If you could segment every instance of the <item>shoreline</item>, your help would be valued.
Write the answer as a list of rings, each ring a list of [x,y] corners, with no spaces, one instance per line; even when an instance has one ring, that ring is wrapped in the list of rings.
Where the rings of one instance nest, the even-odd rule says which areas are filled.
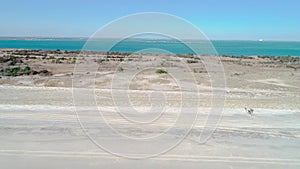
[[[211,56],[224,57],[239,58],[243,57],[250,58],[256,57],[261,58],[282,58],[291,57],[296,59],[300,58],[300,54],[299,56],[295,55],[296,56],[290,55],[228,55],[224,54],[214,55],[207,54],[197,55],[186,53],[187,54],[178,53],[173,54],[153,53],[136,53],[132,52],[112,51],[103,51],[83,50],[74,50],[54,49],[36,49],[18,48],[0,48],[0,52],[22,51],[33,52],[43,52],[44,54],[56,52],[61,52],[77,54],[85,53],[92,54],[101,54],[106,55],[106,54],[127,55],[132,55],[130,54],[137,55],[142,55],[161,56],[181,56],[179,55],[186,56],[199,56],[197,57],[206,56]]]

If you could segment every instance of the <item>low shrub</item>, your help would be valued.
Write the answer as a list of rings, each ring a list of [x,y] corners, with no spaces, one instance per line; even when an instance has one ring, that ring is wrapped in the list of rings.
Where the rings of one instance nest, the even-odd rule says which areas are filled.
[[[156,72],[158,74],[167,74],[168,72],[166,70],[162,69],[157,69]]]

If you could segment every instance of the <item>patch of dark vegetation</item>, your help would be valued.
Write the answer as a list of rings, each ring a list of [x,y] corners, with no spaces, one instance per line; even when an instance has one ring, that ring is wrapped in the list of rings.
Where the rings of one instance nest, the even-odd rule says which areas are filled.
[[[1,74],[4,76],[14,76],[29,75],[31,72],[30,67],[26,66],[24,68],[18,67],[11,67],[3,69],[0,70]]]
[[[235,58],[238,59],[253,59],[256,57],[251,56],[247,56],[241,55],[241,56],[227,55],[221,55],[221,57]]]
[[[22,67],[16,66],[18,67],[10,67],[2,69],[0,69],[0,72],[2,76],[15,76],[32,75],[38,75],[36,74],[43,76],[50,76],[53,74],[47,70],[36,71],[32,70],[29,66]]]
[[[75,57],[67,57],[69,58],[65,57],[54,58],[56,57],[52,56],[50,56],[52,57],[48,57],[50,58],[52,63],[55,64],[65,64],[63,63],[70,64],[76,64],[77,58]]]
[[[52,61],[52,62],[57,64],[61,64],[62,63],[61,59],[62,60],[61,58],[58,58]]]
[[[42,71],[38,71],[37,74],[39,74],[41,76],[51,76],[52,74],[50,71],[46,70],[40,70]]]
[[[27,63],[23,61],[24,59],[28,60],[29,59],[36,59],[36,56],[29,56],[24,54],[27,54],[26,50],[21,50],[18,52],[25,55],[25,57],[23,56],[17,56],[13,54],[7,55],[2,56],[4,57],[0,57],[0,76],[18,76],[31,75],[35,75],[48,76],[53,74],[47,70],[36,71],[29,67]]]
[[[28,56],[48,56],[50,54],[80,54],[80,51],[71,51],[56,49],[58,50],[13,50],[11,53],[15,55]]]
[[[193,63],[198,63],[200,61],[196,60],[192,60],[188,59],[190,60],[185,61],[190,64]]]
[[[71,64],[76,64],[77,58],[75,57],[73,57],[71,61]]]
[[[106,52],[106,54],[107,56],[112,55],[124,56],[128,56],[132,54],[133,53],[127,52],[122,52],[114,51],[116,52],[112,51],[114,52]]]
[[[258,65],[264,67],[281,67],[290,68],[296,70],[300,68],[300,57],[290,56],[230,56],[222,55],[223,59],[222,58],[222,62],[228,62],[233,63],[244,66],[256,66]],[[251,59],[256,60],[258,61],[252,61]],[[227,58],[233,58],[231,59],[225,59]]]
[[[0,58],[0,63],[1,63],[5,66],[13,66],[17,64],[18,63],[23,63],[22,59],[13,55],[8,55],[10,56],[4,56]]]
[[[292,63],[299,62],[300,64],[300,57],[286,56],[276,56],[278,57],[273,57],[269,59],[276,60],[278,60],[283,63],[290,62],[288,63]]]
[[[168,72],[166,70],[162,69],[157,69],[156,72],[158,74],[167,74]]]
[[[27,60],[31,59],[32,60],[37,59],[37,57],[35,56],[30,56],[28,55],[24,58]]]

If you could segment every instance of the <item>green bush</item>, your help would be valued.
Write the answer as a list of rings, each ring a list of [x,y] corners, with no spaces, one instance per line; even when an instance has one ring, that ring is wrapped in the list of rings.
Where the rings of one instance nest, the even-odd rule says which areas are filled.
[[[31,70],[29,66],[25,66],[23,69],[23,72],[29,72]]]
[[[76,62],[77,58],[73,57],[71,64],[76,64]]]
[[[166,70],[162,69],[157,69],[156,72],[158,74],[167,74],[168,72]]]
[[[16,68],[12,68],[8,71],[14,76],[21,70],[20,67],[14,67]]]

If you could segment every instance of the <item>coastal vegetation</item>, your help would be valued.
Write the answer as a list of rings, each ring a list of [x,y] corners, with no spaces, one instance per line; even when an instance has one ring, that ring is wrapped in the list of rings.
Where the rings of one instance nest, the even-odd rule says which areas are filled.
[[[201,57],[207,57],[205,56],[199,56],[191,54],[178,54],[172,55],[168,54],[164,55],[150,54],[141,54],[114,52],[73,51],[55,50],[28,50],[6,49],[2,49],[0,52],[0,76],[14,76],[37,75],[46,75],[48,76],[54,74],[49,69],[57,66],[62,68],[70,65],[86,63],[91,57],[91,61],[95,62],[100,65],[100,70],[110,70],[117,69],[118,73],[124,71],[123,67],[116,68],[116,65],[121,62],[150,61],[152,60],[146,57],[151,56],[155,61],[157,57],[167,57],[163,61],[160,66],[173,66],[182,61],[190,65],[191,67],[191,71],[195,73],[208,73],[203,69],[196,66],[202,64]],[[300,70],[300,57],[288,56],[233,56],[223,55],[219,57],[221,62],[250,67],[256,66],[265,67],[283,67],[295,71]],[[165,69],[157,69],[154,73],[160,74],[164,74],[168,73]],[[140,58],[145,58],[141,60]]]
[[[156,72],[158,74],[167,74],[168,72],[166,70],[162,69],[157,69]]]

